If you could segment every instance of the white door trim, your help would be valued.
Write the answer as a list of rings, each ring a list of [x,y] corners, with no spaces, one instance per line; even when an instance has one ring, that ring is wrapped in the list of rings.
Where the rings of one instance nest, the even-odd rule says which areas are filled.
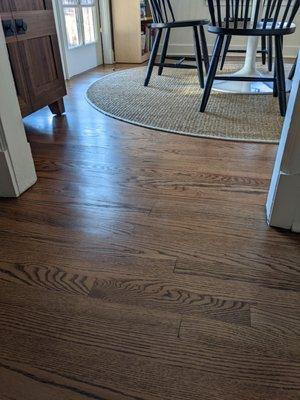
[[[101,29],[102,31],[102,42],[103,50],[104,64],[114,64],[115,61],[113,47],[112,31],[111,20],[111,15],[110,0],[99,0],[100,8]]]
[[[269,225],[300,232],[300,52],[299,52],[297,65],[289,100],[287,112],[284,123],[279,146],[266,207]]]
[[[68,68],[66,56],[65,35],[64,29],[62,25],[62,21],[60,13],[60,7],[58,1],[59,0],[52,0],[52,2],[54,17],[56,24],[56,28],[59,46],[60,50],[61,60],[63,68],[65,80],[70,78]]]
[[[3,31],[1,23],[0,26],[0,124],[0,197],[17,197],[35,183],[37,179],[34,165],[29,144],[27,140],[21,115],[13,78]]]

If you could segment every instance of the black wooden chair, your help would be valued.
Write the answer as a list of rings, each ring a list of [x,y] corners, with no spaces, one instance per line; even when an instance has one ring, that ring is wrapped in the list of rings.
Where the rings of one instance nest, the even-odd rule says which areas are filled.
[[[208,0],[208,3],[211,16],[211,23],[208,28],[208,31],[217,35],[216,41],[201,105],[200,111],[204,112],[206,108],[214,80],[219,79],[233,81],[244,81],[273,82],[274,92],[274,96],[279,96],[279,102],[281,115],[285,117],[286,109],[286,95],[285,76],[282,50],[283,36],[294,33],[296,28],[293,22],[300,5],[300,0],[296,0],[292,5],[292,0],[288,0],[285,6],[282,6],[282,0],[267,0],[263,19],[258,21],[258,16],[262,0],[257,0],[254,21],[249,21],[250,4],[250,0],[246,0],[243,12],[243,18],[240,18],[240,0],[235,0],[235,11],[233,21],[230,17],[230,0],[225,0],[225,16],[221,4],[221,0]],[[216,73],[224,40],[227,35],[236,36],[249,36],[274,37],[275,43],[275,60],[274,77],[256,77],[216,76]],[[272,20],[268,19],[271,6],[276,8]],[[279,19],[280,12],[282,12],[282,17]]]
[[[269,36],[266,40],[266,36],[262,36],[261,41],[261,50],[258,50],[258,53],[262,55],[261,56],[262,65],[266,65],[267,62],[268,69],[271,73],[273,66],[273,40],[272,36]],[[224,70],[223,69],[226,59],[228,53],[246,53],[246,49],[230,49],[231,39],[232,41],[232,36],[229,34],[226,38],[223,52],[220,65],[220,70]]]
[[[197,68],[200,85],[204,89],[204,80],[203,61],[207,73],[208,72],[209,66],[209,59],[205,34],[203,26],[208,24],[209,20],[192,20],[180,21],[176,20],[171,3],[171,0],[149,0],[150,5],[154,22],[150,26],[156,30],[156,34],[148,65],[147,73],[144,85],[147,87],[150,81],[154,66],[159,66],[158,74],[162,75],[164,67],[172,68],[193,69]],[[177,28],[186,28],[190,26],[193,30],[195,49],[195,57],[169,57],[167,54],[171,30]],[[165,36],[159,63],[156,62],[157,55],[162,36],[163,31],[165,31]],[[186,61],[196,61],[196,65],[183,63]],[[175,62],[166,63],[166,59],[175,60]]]
[[[264,66],[268,60],[268,69],[271,73],[273,64],[272,62],[273,58],[273,43],[272,36],[267,37],[263,36],[261,38],[261,49],[256,52],[261,54],[261,60]],[[226,38],[224,48],[221,59],[220,70],[224,70],[223,69],[226,59],[228,53],[246,53],[246,49],[230,49],[231,40],[233,36],[229,35]],[[244,19],[244,13],[246,2],[246,0],[240,0],[240,12],[239,19],[242,20]],[[234,21],[235,9],[235,5],[234,0],[230,0],[230,17]],[[269,18],[271,19],[274,11],[274,7],[271,7],[269,14]],[[275,5],[275,1],[273,4]]]

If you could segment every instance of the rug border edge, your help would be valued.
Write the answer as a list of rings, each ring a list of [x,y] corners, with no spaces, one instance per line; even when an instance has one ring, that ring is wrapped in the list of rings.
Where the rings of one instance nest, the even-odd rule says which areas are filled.
[[[100,81],[112,76],[112,75],[119,74],[130,69],[131,70],[143,69],[145,67],[139,66],[141,67],[129,68],[120,71],[116,71],[107,74],[99,78],[95,81],[90,84],[87,88],[84,96],[88,104],[92,106],[96,110],[102,114],[116,120],[136,126],[142,127],[147,129],[156,131],[160,133],[169,133],[188,137],[197,138],[201,138],[213,140],[220,140],[232,142],[263,144],[267,144],[278,145],[280,138],[277,140],[265,140],[261,139],[259,140],[245,139],[229,137],[213,137],[208,135],[202,134],[201,135],[186,132],[171,130],[160,128],[153,126],[132,121],[112,114],[98,107],[88,98],[87,94],[90,88],[95,84]]]

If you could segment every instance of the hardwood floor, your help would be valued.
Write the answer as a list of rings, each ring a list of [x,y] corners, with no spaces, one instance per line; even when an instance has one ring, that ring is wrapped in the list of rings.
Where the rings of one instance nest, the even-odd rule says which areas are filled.
[[[65,118],[53,118],[47,107],[24,120],[39,177],[37,184],[18,200],[0,199],[0,400],[13,400],[295,400],[300,398],[300,304],[299,299],[300,235],[267,228],[264,207],[277,145],[237,143],[186,137],[153,131],[123,123],[104,116],[89,106],[84,97],[87,85],[112,69],[99,68],[72,80],[69,84]]]

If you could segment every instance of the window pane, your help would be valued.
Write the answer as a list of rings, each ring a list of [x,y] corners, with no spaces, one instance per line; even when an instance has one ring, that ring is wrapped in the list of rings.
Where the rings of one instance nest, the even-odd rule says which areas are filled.
[[[95,1],[93,0],[80,0],[80,4],[83,5],[94,5]]]
[[[95,23],[95,7],[84,7],[82,8],[83,20],[84,32],[85,44],[93,43],[96,41],[97,35],[95,29],[96,24]]]
[[[62,4],[65,5],[76,5],[78,4],[78,0],[62,0]]]
[[[80,37],[78,27],[78,9],[74,7],[68,7],[70,8],[65,7],[64,10],[66,29],[67,34],[68,46],[69,48],[76,47],[81,45]]]

